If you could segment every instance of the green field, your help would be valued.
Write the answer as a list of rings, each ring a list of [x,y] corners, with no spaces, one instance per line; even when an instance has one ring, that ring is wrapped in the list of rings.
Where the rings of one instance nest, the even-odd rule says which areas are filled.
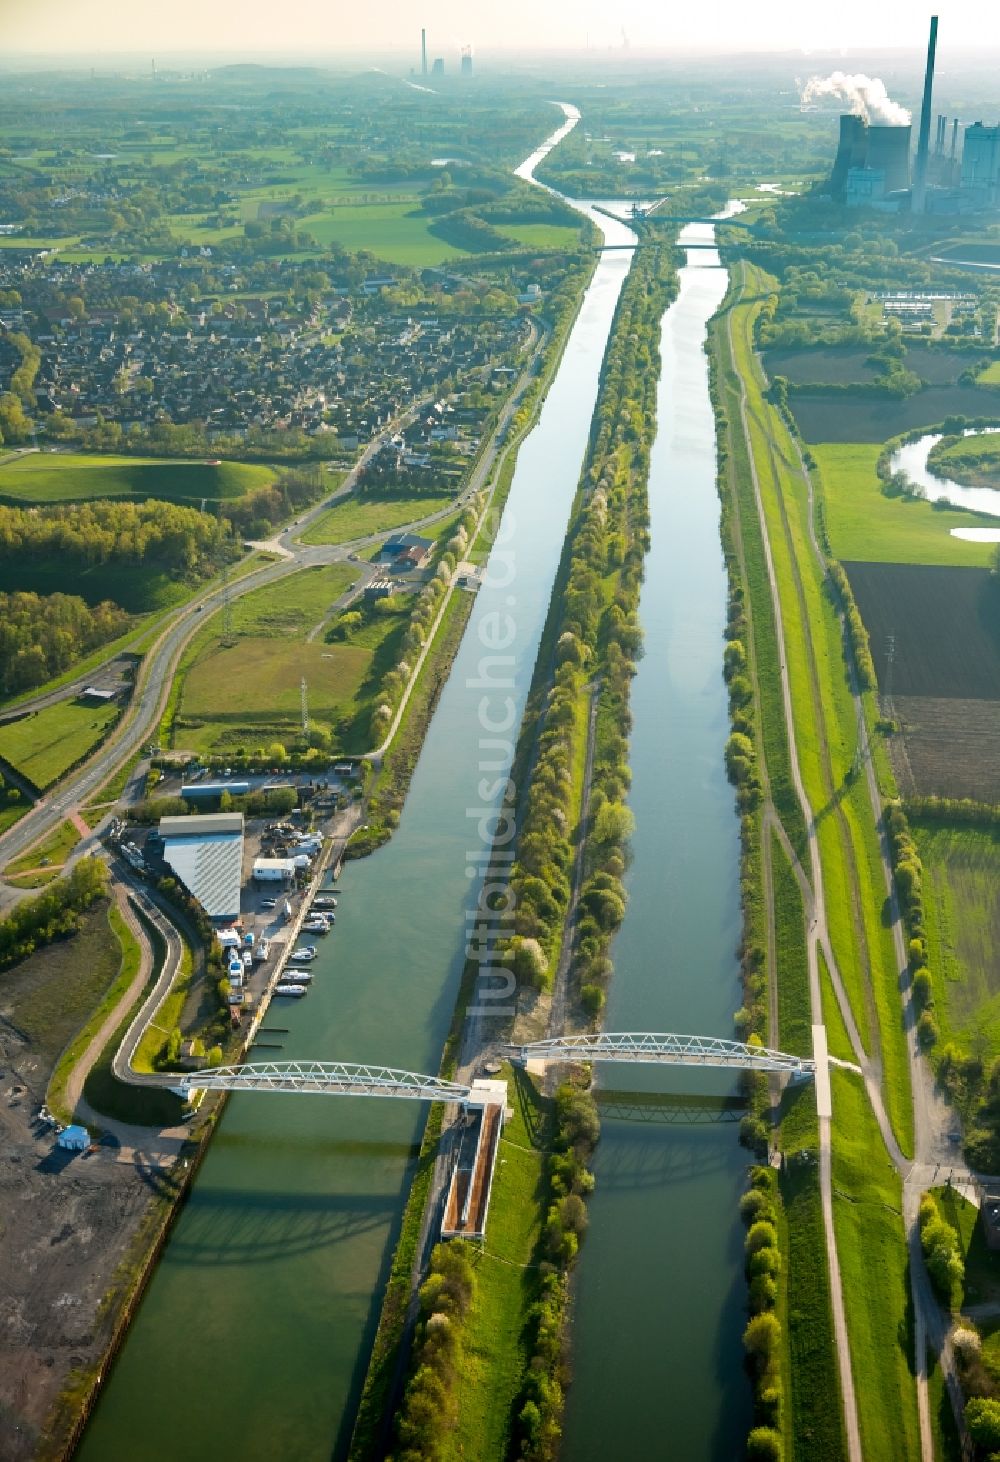
[[[797,465],[795,448],[783,419],[765,398],[752,346],[751,321],[766,290],[766,277],[747,269],[750,292],[747,306],[737,305],[732,317],[736,361],[747,388],[750,447],[756,464],[782,608],[786,654],[802,776],[817,822],[831,940],[865,1049],[881,1055],[887,1108],[903,1152],[913,1151],[913,1114],[892,936],[881,918],[886,892],[876,830],[864,780],[850,773],[858,737],[855,710],[845,671],[842,628],[822,568],[810,546],[806,482]]]
[[[352,496],[337,504],[319,517],[302,536],[302,542],[309,544],[338,544],[396,529],[448,507],[453,500],[450,496],[427,494],[412,494],[395,496],[362,498]]]
[[[874,468],[882,449],[878,444],[822,444],[809,448],[820,467],[827,527],[833,556],[849,562],[858,561],[989,566],[996,545],[965,542],[951,536],[951,529],[984,526],[983,518],[955,509],[937,509],[928,502],[904,496],[886,497]]]
[[[991,387],[1000,387],[1000,361],[994,361],[990,365],[984,372],[977,377],[977,385]]]
[[[38,887],[58,876],[61,866],[80,841],[80,834],[71,822],[66,821],[44,840],[19,858],[6,865],[4,872],[9,881],[13,881],[22,887]]]
[[[574,249],[580,246],[580,233],[578,228],[571,225],[538,223],[518,224],[497,222],[498,230],[521,246],[532,249]]]
[[[392,613],[375,615],[344,642],[327,643],[321,634],[309,642],[306,636],[325,620],[330,607],[357,576],[346,563],[305,570],[251,593],[232,605],[232,634],[223,640],[221,618],[217,613],[200,632],[185,655],[178,679],[172,744],[201,754],[232,753],[296,739],[301,729],[301,679],[307,681],[309,710],[313,724],[331,730],[337,750],[364,751],[370,745],[369,724],[374,697],[387,670],[393,665],[409,616],[409,603]]]
[[[338,204],[326,212],[307,216],[301,219],[301,227],[310,233],[324,247],[334,243],[350,251],[368,251],[390,263],[420,267],[437,265],[464,256],[464,252],[434,235],[429,226],[435,221],[411,202],[352,203]]]
[[[0,726],[0,756],[41,790],[45,790],[101,740],[107,730],[120,714],[120,706],[89,707],[68,700],[43,709],[15,722]]]
[[[545,1192],[544,1142],[551,1118],[549,1107],[539,1097],[530,1079],[506,1067],[500,1079],[508,1079],[513,1114],[504,1131],[499,1148],[489,1215],[488,1236],[482,1249],[472,1246],[477,1275],[477,1292],[464,1334],[465,1342],[456,1392],[458,1419],[448,1455],[458,1458],[499,1458],[508,1455],[513,1406],[531,1353],[528,1347],[528,1310],[537,1293],[537,1281],[531,1267],[541,1234]]]
[[[913,829],[924,870],[923,883],[924,907],[935,1014],[943,1044],[953,1040],[964,1054],[974,1054],[988,1064],[1000,1054],[1000,972],[995,955],[1000,929],[1000,840],[989,831],[967,826],[951,827],[936,823],[916,824]]]
[[[913,1341],[907,1253],[902,1218],[901,1184],[889,1161],[860,1079],[835,1069],[831,1073],[834,1119],[833,1172],[834,1218],[857,1399],[863,1451],[866,1462],[895,1462],[920,1455],[914,1378],[912,1372]]]
[[[212,503],[241,497],[252,489],[272,483],[275,473],[267,466],[228,462],[215,465],[205,462],[47,452],[30,454],[0,465],[0,495],[25,504],[52,503],[110,497],[142,496],[168,500],[188,500],[195,505],[204,499]]]

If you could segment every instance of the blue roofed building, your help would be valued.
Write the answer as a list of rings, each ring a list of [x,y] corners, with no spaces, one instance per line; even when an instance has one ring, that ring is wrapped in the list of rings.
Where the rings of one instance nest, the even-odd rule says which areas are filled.
[[[242,880],[244,819],[242,812],[223,813],[161,818],[158,832],[163,842],[163,859],[176,876],[199,902],[213,921],[228,923],[239,917]]]

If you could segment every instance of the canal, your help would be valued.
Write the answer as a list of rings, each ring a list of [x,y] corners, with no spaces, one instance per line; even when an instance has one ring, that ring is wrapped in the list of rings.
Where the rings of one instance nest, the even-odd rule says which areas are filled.
[[[77,1453],[86,1462],[171,1462],[232,1457],[324,1462],[345,1456],[425,1113],[407,1103],[345,1098],[240,1095],[231,1100]],[[497,549],[420,756],[399,827],[386,849],[344,871],[336,929],[323,943],[310,995],[267,1023],[290,1027],[280,1058],[340,1058],[436,1072],[454,1004],[463,957],[466,910],[475,906],[477,890],[467,873],[468,852],[478,850],[480,724],[485,620],[500,612],[514,625],[510,696],[517,724],[524,704],[586,446],[606,341],[631,255],[627,250],[602,255],[536,426],[520,450]],[[609,243],[626,244],[634,237],[625,225],[594,215]],[[579,115],[568,109],[562,136]]]
[[[650,466],[651,545],[640,604],[645,649],[632,690],[633,859],[627,875],[629,909],[613,950],[615,967],[604,1024],[608,1030],[676,1031],[732,1037],[732,1014],[741,1002],[736,953],[740,932],[738,819],[722,761],[729,719],[722,670],[727,582],[719,534],[715,434],[704,345],[707,323],[725,295],[727,276],[714,251],[692,250],[681,273],[679,294],[662,321],[657,433]],[[737,1208],[748,1158],[718,1097],[733,1094],[732,1078],[720,1073],[634,1068],[617,1066],[599,1072],[601,1086],[706,1096],[701,1121],[677,1121],[678,1111],[651,1102],[643,1122],[604,1115],[589,1229],[576,1276],[572,1363],[563,1452],[565,1462],[590,1462],[613,1457],[675,1458],[690,1462],[727,1462],[741,1454],[751,1415],[750,1389],[742,1370],[741,1330],[745,1321],[741,1226]],[[711,242],[712,229],[690,224],[680,241]]]

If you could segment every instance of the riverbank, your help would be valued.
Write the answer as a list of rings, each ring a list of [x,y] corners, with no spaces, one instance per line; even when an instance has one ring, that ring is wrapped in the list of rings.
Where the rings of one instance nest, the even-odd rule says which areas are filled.
[[[183,1389],[196,1456],[208,1456],[224,1445],[264,1459],[280,1448],[305,1458],[344,1456],[423,1125],[409,1105],[351,1099],[292,1104],[289,1098],[239,1096],[231,1101],[79,1452],[104,1460],[125,1455],[139,1426],[154,1457],[169,1453],[173,1398]],[[461,932],[470,894],[468,850],[480,815],[481,662],[499,613],[512,619],[516,632],[498,701],[519,716],[576,485],[606,337],[627,261],[601,257],[539,417],[519,452],[500,534],[415,768],[399,826],[378,856],[346,865],[335,935],[321,948],[309,1000],[288,1010],[282,1040],[285,1058],[327,1056],[430,1070],[438,1061],[462,970]],[[176,1342],[191,1320],[190,1263],[198,1262],[198,1326],[213,1356],[212,1375],[191,1375]],[[279,1417],[257,1405],[262,1387],[278,1385],[285,1400]]]

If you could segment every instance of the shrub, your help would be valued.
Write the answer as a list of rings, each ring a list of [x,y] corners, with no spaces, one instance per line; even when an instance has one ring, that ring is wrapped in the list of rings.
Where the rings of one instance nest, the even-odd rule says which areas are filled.
[[[781,1435],[771,1427],[754,1427],[747,1438],[747,1458],[752,1462],[783,1462],[783,1445]]]
[[[746,1326],[743,1336],[743,1344],[748,1356],[760,1370],[766,1369],[777,1351],[781,1337],[781,1326],[776,1316],[768,1311],[752,1317]]]
[[[760,1249],[777,1248],[777,1230],[771,1222],[761,1221],[754,1221],[746,1237],[745,1244],[745,1250],[748,1256],[757,1253]]]

